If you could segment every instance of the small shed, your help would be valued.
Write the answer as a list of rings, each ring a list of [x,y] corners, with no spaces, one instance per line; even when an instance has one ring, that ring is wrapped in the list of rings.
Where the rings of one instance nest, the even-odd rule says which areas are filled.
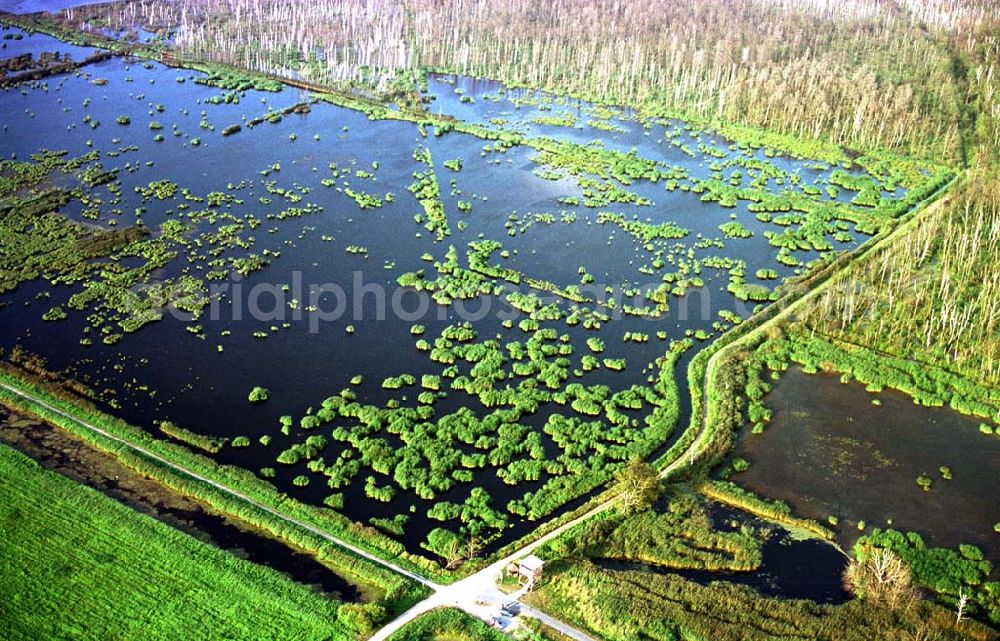
[[[536,555],[530,555],[520,560],[518,566],[519,584],[527,586],[529,590],[533,588],[536,582],[542,578],[544,565],[544,561]]]

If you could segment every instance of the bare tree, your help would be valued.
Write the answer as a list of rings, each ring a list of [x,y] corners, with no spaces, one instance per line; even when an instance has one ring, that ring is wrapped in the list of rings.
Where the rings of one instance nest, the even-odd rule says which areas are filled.
[[[964,589],[960,589],[956,616],[956,626],[964,619],[969,597],[968,596]]]
[[[890,610],[907,609],[916,596],[912,584],[910,568],[894,551],[884,548],[868,548],[863,550],[850,562],[845,573],[845,584],[856,596],[867,601],[883,605]]]
[[[446,560],[446,565],[447,569],[454,569],[461,565],[465,559],[463,547],[461,543],[458,539],[450,541],[443,555]]]
[[[466,542],[466,546],[465,555],[467,559],[472,559],[478,556],[482,546],[479,537],[470,535]]]

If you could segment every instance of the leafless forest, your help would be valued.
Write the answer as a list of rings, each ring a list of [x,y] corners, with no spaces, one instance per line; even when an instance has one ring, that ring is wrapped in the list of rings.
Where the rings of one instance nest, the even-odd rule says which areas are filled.
[[[995,179],[982,178],[959,187],[934,215],[919,221],[900,241],[893,243],[869,259],[858,263],[841,280],[849,285],[829,289],[805,320],[812,326],[831,335],[903,355],[932,361],[936,365],[956,369],[976,380],[993,385],[1000,383],[1000,206],[1000,186]]]
[[[118,28],[142,25],[176,28],[176,43],[185,56],[227,62],[280,74],[303,75],[324,83],[384,86],[403,71],[427,66],[583,95],[603,101],[642,106],[650,112],[678,112],[698,118],[750,124],[863,149],[876,147],[978,163],[978,143],[989,143],[994,155],[1000,139],[997,95],[999,5],[989,0],[900,0],[892,3],[879,0],[717,0],[710,2],[695,0],[557,0],[541,3],[530,0],[280,0],[142,0],[100,9],[79,9],[69,15],[81,23],[96,13]],[[982,123],[975,122],[978,113],[990,116]]]

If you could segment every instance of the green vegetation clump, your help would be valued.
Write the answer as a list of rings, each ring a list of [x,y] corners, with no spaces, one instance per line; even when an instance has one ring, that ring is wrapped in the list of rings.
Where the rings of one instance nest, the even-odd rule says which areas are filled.
[[[598,224],[615,224],[631,235],[644,242],[655,240],[661,240],[680,239],[686,237],[691,231],[671,223],[654,224],[626,219],[624,215],[607,212],[599,212],[597,220]]]
[[[178,186],[175,182],[165,179],[163,180],[150,182],[147,187],[136,187],[135,191],[141,195],[144,201],[152,199],[163,200],[173,199],[178,191]]]
[[[422,205],[426,219],[425,228],[429,231],[434,233],[439,240],[451,234],[441,197],[441,193],[430,152],[426,147],[419,147],[413,152],[414,159],[426,165],[427,169],[413,174],[414,181],[408,188]]]
[[[615,371],[621,371],[625,369],[626,364],[625,359],[619,358],[604,358],[603,363],[604,367],[610,370]]]
[[[250,392],[247,399],[252,403],[259,403],[268,400],[270,394],[268,389],[256,385]]]
[[[755,275],[758,279],[765,280],[773,280],[778,278],[778,275],[776,271],[772,269],[759,269],[755,271]]]
[[[343,189],[345,194],[355,200],[360,209],[378,208],[383,205],[383,200],[380,198],[366,193],[354,190],[350,188]]]
[[[753,237],[753,232],[747,229],[740,223],[736,221],[732,221],[719,226],[719,228],[727,238],[736,238],[743,239]]]
[[[159,421],[159,430],[163,433],[180,441],[209,453],[214,454],[220,452],[227,442],[228,438],[218,437],[212,437],[196,433],[176,425],[168,421]]]
[[[42,315],[43,320],[50,321],[55,321],[67,319],[68,315],[62,307],[57,306],[52,308],[51,308]]]

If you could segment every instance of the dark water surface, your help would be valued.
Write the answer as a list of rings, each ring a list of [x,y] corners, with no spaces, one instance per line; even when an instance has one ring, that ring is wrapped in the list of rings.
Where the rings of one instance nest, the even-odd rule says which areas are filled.
[[[996,479],[1000,470],[1000,437],[979,433],[979,421],[946,408],[919,407],[906,395],[890,390],[874,395],[857,382],[842,384],[837,376],[826,374],[804,374],[799,367],[791,367],[774,386],[766,401],[774,410],[774,419],[761,435],[746,434],[737,454],[752,462],[748,471],[733,477],[737,482],[764,496],[788,502],[798,514],[825,522],[830,514],[841,520],[836,530],[844,545],[850,545],[860,534],[855,525],[862,520],[870,527],[887,527],[920,533],[929,545],[951,547],[964,543],[977,545],[994,564],[1000,563],[1000,535],[993,531],[994,524],[1000,521],[1000,503],[997,499]],[[925,492],[915,482],[922,473],[933,480],[932,488]],[[944,480],[938,470],[942,465],[951,468],[953,480]]]
[[[771,537],[764,543],[761,569],[744,572],[691,570],[670,570],[643,563],[611,560],[599,560],[597,564],[608,569],[673,574],[703,585],[715,582],[725,582],[751,587],[763,596],[787,599],[807,599],[824,604],[839,604],[851,598],[845,589],[842,576],[848,560],[839,550],[827,543],[814,539],[797,540],[786,536],[776,535]]]

